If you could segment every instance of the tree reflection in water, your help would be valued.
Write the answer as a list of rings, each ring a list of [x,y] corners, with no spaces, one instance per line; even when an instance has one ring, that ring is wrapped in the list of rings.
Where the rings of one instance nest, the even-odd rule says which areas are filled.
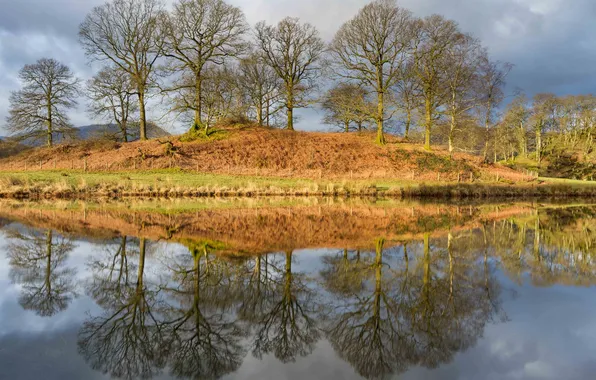
[[[554,284],[586,285],[596,283],[594,260],[596,234],[590,224],[593,212],[579,208],[572,212],[564,209],[538,213],[526,218],[481,223],[473,229],[421,234],[407,242],[378,239],[370,244],[375,249],[341,250],[323,256],[315,270],[305,271],[293,252],[250,256],[221,255],[217,244],[206,242],[185,243],[187,251],[155,251],[155,259],[147,263],[148,243],[143,239],[124,237],[106,244],[101,255],[95,255],[87,262],[90,275],[85,290],[104,311],[87,319],[79,333],[79,351],[92,367],[111,376],[128,379],[153,377],[164,370],[177,378],[216,379],[238,370],[248,354],[260,359],[269,355],[285,363],[311,354],[321,339],[327,339],[340,358],[350,363],[359,374],[368,379],[387,378],[416,366],[435,368],[452,360],[456,354],[474,346],[488,323],[508,321],[502,305],[503,290],[496,274],[499,269],[519,284],[529,281],[542,287]],[[13,280],[23,285],[21,305],[47,317],[65,308],[75,295],[72,277],[75,271],[66,268],[66,259],[73,246],[71,241],[50,231],[12,232],[8,252]]]
[[[11,268],[10,275],[13,282],[21,285],[22,289],[19,302],[25,310],[33,310],[37,315],[48,317],[66,309],[68,305],[77,295],[74,279],[76,272],[74,268],[67,267],[66,263],[69,253],[75,248],[72,240],[54,233],[50,230],[42,230],[28,229],[24,231],[16,230],[8,230],[9,243],[7,247],[7,254]]]
[[[283,363],[294,361],[300,356],[307,356],[313,351],[315,343],[321,338],[316,319],[316,304],[314,291],[307,286],[304,275],[292,272],[292,264],[293,254],[289,250],[285,255],[285,264],[282,272],[275,281],[275,286],[269,306],[263,310],[256,320],[255,328],[256,333],[253,339],[252,350],[254,356],[260,358],[265,354],[272,354]]]
[[[190,248],[190,254],[175,257],[168,265],[175,285],[165,289],[170,299],[166,313],[167,318],[164,322],[169,348],[169,365],[173,375],[179,378],[206,379],[216,379],[238,369],[245,355],[246,349],[240,344],[244,333],[234,314],[230,309],[235,300],[235,277],[233,265],[210,254],[208,245],[204,244]]]
[[[90,296],[102,295],[96,299],[105,311],[103,315],[91,318],[85,322],[79,333],[79,351],[93,368],[114,377],[127,379],[150,378],[159,372],[165,366],[167,356],[164,351],[164,335],[158,295],[158,287],[153,283],[145,282],[145,269],[147,245],[145,239],[140,239],[138,253],[135,257],[137,270],[136,278],[129,282],[122,283],[129,272],[133,257],[127,256],[125,261],[121,255],[128,255],[132,252],[121,251],[117,256],[121,264],[115,270],[111,265],[95,266],[97,272],[93,276],[94,283],[103,289],[107,289],[106,293],[90,291]]]

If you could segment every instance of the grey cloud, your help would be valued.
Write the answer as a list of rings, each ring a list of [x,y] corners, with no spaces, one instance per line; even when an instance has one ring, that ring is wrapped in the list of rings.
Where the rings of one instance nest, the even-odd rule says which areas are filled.
[[[464,30],[480,38],[495,59],[511,62],[515,67],[509,78],[508,93],[515,88],[523,88],[530,96],[539,92],[553,92],[559,95],[596,92],[596,50],[592,46],[596,36],[596,29],[592,21],[596,15],[596,2],[589,0],[400,0],[399,4],[421,17],[435,13],[441,14],[458,22]],[[7,112],[9,91],[19,88],[15,78],[19,68],[44,56],[54,57],[71,66],[80,77],[87,78],[92,73],[77,42],[78,25],[93,6],[103,3],[103,0],[0,0],[0,135]],[[251,25],[261,20],[276,22],[286,16],[298,17],[317,26],[326,40],[330,40],[341,24],[351,18],[368,1],[359,0],[228,0],[244,10]],[[309,111],[298,127],[322,130],[318,117]],[[76,125],[90,122],[81,106],[72,116]]]

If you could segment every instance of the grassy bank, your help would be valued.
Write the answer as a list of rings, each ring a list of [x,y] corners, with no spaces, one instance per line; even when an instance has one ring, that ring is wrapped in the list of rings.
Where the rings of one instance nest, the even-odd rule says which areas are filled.
[[[406,198],[505,198],[530,197],[578,197],[587,198],[596,197],[596,187],[594,182],[568,181],[560,181],[545,179],[536,182],[513,185],[475,182],[471,183],[427,182],[397,179],[365,179],[343,180],[309,179],[196,173],[177,169],[156,170],[125,172],[87,172],[72,170],[29,171],[0,172],[0,198],[38,199],[61,198],[68,199],[105,198],[160,197],[176,198],[189,197],[213,197],[294,196],[362,196]]]

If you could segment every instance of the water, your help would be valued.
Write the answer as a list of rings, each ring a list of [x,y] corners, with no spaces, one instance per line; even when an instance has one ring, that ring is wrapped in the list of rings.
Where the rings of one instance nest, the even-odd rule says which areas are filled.
[[[41,204],[1,203],[0,214],[0,379],[220,379],[379,379],[587,379],[596,371],[596,264],[593,256],[596,245],[595,206],[550,204],[465,205],[308,201],[292,204],[282,200],[263,203],[249,202],[90,204],[51,203]]]

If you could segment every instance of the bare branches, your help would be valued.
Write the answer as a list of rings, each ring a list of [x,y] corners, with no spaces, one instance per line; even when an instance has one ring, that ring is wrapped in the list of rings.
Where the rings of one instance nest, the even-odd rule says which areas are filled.
[[[328,124],[337,125],[344,129],[345,132],[349,132],[354,126],[359,132],[363,129],[367,123],[375,118],[376,106],[367,99],[367,93],[362,87],[352,84],[339,84],[327,92],[322,102],[322,106],[326,113],[324,121]]]
[[[79,32],[79,39],[88,57],[93,60],[108,61],[123,71],[129,74],[134,82],[139,100],[140,120],[140,135],[142,140],[146,140],[146,126],[145,95],[152,82],[158,60],[163,56],[164,42],[162,26],[165,15],[162,4],[160,0],[115,0],[111,2],[94,8],[81,25]]]
[[[330,46],[330,50],[336,68],[335,73],[345,79],[370,87],[377,95],[377,112],[376,117],[378,135],[376,140],[380,143],[384,143],[383,126],[385,119],[385,101],[384,96],[392,85],[397,81],[408,56],[413,34],[411,12],[398,6],[394,0],[375,0],[360,10],[356,17],[344,24],[337,33]]]
[[[256,27],[257,42],[265,60],[273,69],[284,83],[285,89],[285,106],[287,110],[287,130],[293,130],[293,110],[298,107],[302,107],[306,104],[308,94],[316,85],[315,81],[319,75],[322,68],[318,65],[325,50],[325,45],[316,28],[307,23],[301,24],[298,19],[288,17],[281,21],[275,26],[269,26],[264,22],[260,22]]]
[[[118,126],[122,140],[127,143],[130,134],[128,121],[138,110],[138,105],[132,100],[136,93],[135,85],[131,79],[129,74],[115,67],[105,67],[94,77],[88,81],[86,89],[87,95],[91,102],[88,109],[92,115],[112,121]]]
[[[273,69],[262,60],[258,54],[254,53],[250,56],[242,60],[240,64],[240,77],[239,85],[243,88],[250,106],[254,110],[257,122],[260,125],[270,126],[270,119],[280,108],[279,103],[282,97],[282,82]]]
[[[249,29],[243,13],[240,9],[221,0],[179,0],[175,5],[165,24],[165,32],[166,54],[173,60],[170,68],[173,72],[182,73],[187,84],[184,88],[190,91],[190,83],[194,92],[194,100],[188,110],[194,111],[194,129],[203,126],[203,91],[202,86],[204,69],[208,63],[223,65],[228,59],[240,56],[247,48],[247,43],[242,39]]]
[[[21,138],[46,139],[48,147],[53,145],[53,138],[55,134],[70,134],[73,130],[65,111],[76,106],[76,99],[79,94],[79,81],[67,66],[52,59],[42,58],[34,64],[24,66],[18,74],[23,86],[21,90],[11,93],[10,100],[10,113],[7,119],[8,129],[12,134],[16,134]]]

